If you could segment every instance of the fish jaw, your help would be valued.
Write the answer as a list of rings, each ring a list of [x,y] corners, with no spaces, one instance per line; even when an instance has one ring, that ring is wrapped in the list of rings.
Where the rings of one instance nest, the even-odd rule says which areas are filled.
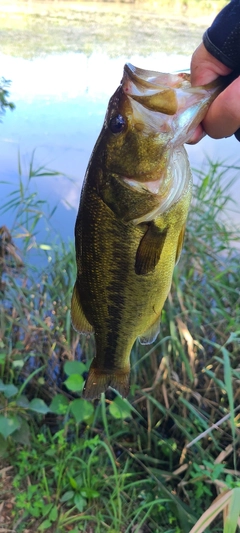
[[[221,90],[221,85],[218,81],[203,87],[191,87],[189,74],[185,73],[173,74],[158,73],[137,68],[131,65],[125,65],[121,84],[110,100],[98,146],[102,158],[101,164],[105,169],[106,174],[118,174],[133,189],[146,190],[165,198],[172,186],[170,173],[168,169],[174,156],[174,152],[192,137],[193,132],[202,120],[211,102]],[[111,128],[112,120],[121,116],[125,127],[118,133],[112,133]]]
[[[148,109],[161,114],[158,119],[162,133],[171,131],[172,144],[176,146],[187,142],[195,129],[204,117],[210,104],[223,88],[222,81],[218,80],[205,86],[197,87],[192,87],[190,81],[190,74],[184,73],[170,74],[144,70],[136,67],[130,64],[125,64],[122,82],[123,91],[132,99],[136,101]]]

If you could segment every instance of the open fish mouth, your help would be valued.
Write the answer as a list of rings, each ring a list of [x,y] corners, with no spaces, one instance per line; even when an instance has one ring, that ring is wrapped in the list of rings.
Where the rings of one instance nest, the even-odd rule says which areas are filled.
[[[142,69],[133,65],[129,63],[125,63],[124,70],[123,81],[126,74],[131,81],[141,88],[145,87],[145,90],[156,90],[156,87],[166,89],[166,87],[178,88],[183,86],[190,87],[190,74],[183,72],[171,74],[172,73],[160,73],[155,71]]]
[[[185,73],[171,74],[144,70],[127,63],[124,67],[124,73],[122,82],[122,86],[125,93],[148,109],[163,113],[167,115],[174,115],[185,103],[184,94],[185,90],[191,88],[190,79],[190,74]]]
[[[129,96],[149,110],[163,113],[169,115],[173,115],[177,112],[178,106],[176,94],[174,90],[171,87],[170,82],[173,80],[168,80],[170,75],[166,75],[166,80],[161,77],[152,71],[145,71],[127,63],[124,68],[124,74],[122,82],[123,91]],[[169,86],[166,86],[167,82],[169,82]]]
[[[219,90],[219,81],[204,87],[192,87],[190,81],[190,74],[186,73],[168,74],[139,68],[129,63],[125,64],[119,93],[123,103],[121,110],[123,117],[125,109],[129,128],[129,135],[127,128],[122,161],[118,160],[119,174],[115,176],[132,192],[147,194],[150,201],[150,196],[155,196],[158,202],[158,208],[150,209],[147,219],[144,212],[144,219],[149,221],[169,210],[188,190],[191,177],[187,170],[188,166],[187,156],[183,145],[191,136],[196,127],[201,121],[211,100]],[[131,142],[133,142],[135,161],[132,165],[125,165],[125,159],[128,160],[128,153]],[[142,217],[135,217],[134,223],[140,223],[143,219]],[[115,162],[110,171],[115,174],[117,167]]]
[[[179,137],[179,144],[186,142],[191,135],[197,124],[200,123],[211,101],[211,96],[215,97],[217,92],[220,92],[219,80],[203,87],[192,87],[190,81],[190,74],[186,73],[178,73],[174,74],[164,73],[159,73],[154,71],[141,69],[128,63],[124,66],[122,85],[123,92],[130,98],[134,110],[134,102],[151,113],[151,119],[155,132],[164,133],[172,132],[172,142],[176,145]],[[159,114],[161,114],[161,120],[159,120]],[[196,121],[192,120],[196,115]],[[189,124],[193,125],[189,130]],[[154,120],[153,113],[156,115]]]

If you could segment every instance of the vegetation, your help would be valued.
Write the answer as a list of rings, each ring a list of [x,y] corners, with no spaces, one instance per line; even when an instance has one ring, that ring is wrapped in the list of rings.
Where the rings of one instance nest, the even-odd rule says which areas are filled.
[[[207,174],[199,173],[181,261],[175,271],[171,293],[163,311],[161,336],[148,351],[136,342],[132,354],[131,394],[125,401],[112,390],[95,403],[81,399],[82,386],[94,351],[93,338],[78,336],[71,327],[70,300],[75,277],[75,261],[73,243],[63,243],[58,235],[58,245],[44,242],[38,233],[40,221],[49,224],[53,213],[31,190],[31,179],[49,172],[42,168],[35,169],[33,156],[28,177],[23,177],[19,160],[19,186],[2,204],[1,213],[11,210],[14,223],[11,229],[2,226],[0,240],[1,311],[0,342],[0,507],[0,531],[22,532],[149,533],[221,532],[228,533],[236,531],[240,513],[239,394],[240,366],[240,288],[239,249],[234,248],[234,241],[239,240],[240,231],[227,227],[226,212],[229,195],[228,170],[219,163],[210,162]],[[21,252],[16,246],[17,239],[21,241]]]
[[[8,101],[9,93],[8,89],[10,85],[11,82],[2,77],[1,79],[0,77],[0,122],[1,120],[1,115],[3,115],[8,107],[10,109],[12,110],[16,107],[15,106],[13,103]]]

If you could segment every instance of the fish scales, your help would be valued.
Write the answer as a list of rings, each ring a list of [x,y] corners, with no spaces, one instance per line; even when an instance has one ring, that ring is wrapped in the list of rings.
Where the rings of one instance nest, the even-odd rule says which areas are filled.
[[[187,74],[170,75],[146,71],[126,64],[122,82],[110,101],[102,130],[91,157],[84,182],[75,229],[77,277],[73,293],[71,309],[73,326],[81,333],[95,333],[96,353],[91,365],[83,393],[84,398],[96,398],[110,386],[116,389],[124,396],[128,395],[130,370],[130,352],[137,337],[144,344],[152,344],[159,332],[161,311],[170,289],[174,267],[180,256],[188,211],[191,199],[192,179],[187,156],[183,145],[204,115],[209,104],[219,91],[219,86],[192,89]]]

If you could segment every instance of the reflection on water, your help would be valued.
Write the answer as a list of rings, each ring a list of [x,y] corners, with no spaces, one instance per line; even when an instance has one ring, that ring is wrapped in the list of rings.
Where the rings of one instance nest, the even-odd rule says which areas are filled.
[[[93,53],[89,55],[82,53],[63,53],[41,57],[31,60],[5,55],[0,55],[1,71],[5,78],[12,80],[11,99],[17,106],[13,113],[7,112],[0,127],[1,181],[11,181],[14,187],[17,181],[17,159],[19,150],[26,172],[33,149],[37,148],[35,157],[36,165],[44,165],[69,176],[74,182],[63,176],[38,178],[37,187],[41,197],[46,198],[53,204],[60,202],[53,222],[64,238],[73,236],[73,230],[82,182],[91,152],[102,125],[108,100],[120,82],[124,63],[128,60],[139,67],[162,71],[188,70],[191,56],[162,53],[153,53],[146,55],[123,55],[113,58],[103,53]],[[218,141],[205,138],[200,144],[188,148],[191,165],[201,169],[207,156],[214,160],[226,161],[229,165],[240,161],[239,143],[234,138]],[[1,183],[1,205],[7,193],[11,191],[11,186]],[[0,225],[5,224],[11,227],[11,219],[0,220]],[[238,212],[231,216],[240,223],[238,203]],[[237,184],[232,196],[239,198]]]

